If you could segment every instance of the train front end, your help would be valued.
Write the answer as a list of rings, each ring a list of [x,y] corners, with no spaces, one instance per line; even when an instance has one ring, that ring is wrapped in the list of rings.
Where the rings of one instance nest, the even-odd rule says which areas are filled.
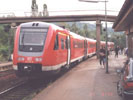
[[[33,74],[31,75],[40,73],[42,70],[42,64],[44,52],[45,44],[46,39],[49,27],[49,25],[45,23],[39,22],[38,23],[32,22],[28,22],[30,23],[25,23],[20,25],[17,29],[16,33],[14,46],[13,61],[13,67],[16,72],[16,73],[18,76],[22,76],[26,74],[32,73]]]

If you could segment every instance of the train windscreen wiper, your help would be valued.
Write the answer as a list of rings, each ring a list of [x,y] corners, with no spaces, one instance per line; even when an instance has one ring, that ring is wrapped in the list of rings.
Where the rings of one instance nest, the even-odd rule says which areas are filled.
[[[23,48],[25,47],[24,43],[24,39],[25,33],[23,33],[22,37],[22,41],[21,41]]]

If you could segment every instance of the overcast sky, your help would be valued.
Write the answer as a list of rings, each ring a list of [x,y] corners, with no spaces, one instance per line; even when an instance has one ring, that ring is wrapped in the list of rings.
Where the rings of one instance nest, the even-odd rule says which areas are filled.
[[[39,12],[42,12],[43,8],[43,4],[46,3],[48,7],[48,11],[50,11],[50,15],[69,14],[104,14],[104,3],[100,2],[102,3],[92,3],[80,2],[77,0],[36,0],[37,3],[39,8]],[[31,6],[32,0],[1,0],[0,7],[0,15],[2,15],[2,13],[15,12],[16,15],[24,15],[24,12],[31,12]],[[120,10],[125,0],[108,0],[107,7],[108,10],[112,10],[114,12],[108,12],[109,15],[117,15],[118,13],[119,12],[115,12]],[[74,13],[73,10],[87,10],[83,12],[84,11],[77,12],[75,11]],[[65,13],[61,11],[66,11]],[[72,11],[73,12],[67,12],[68,11]],[[56,12],[57,11],[59,11],[61,12]],[[52,11],[56,11],[54,12]]]

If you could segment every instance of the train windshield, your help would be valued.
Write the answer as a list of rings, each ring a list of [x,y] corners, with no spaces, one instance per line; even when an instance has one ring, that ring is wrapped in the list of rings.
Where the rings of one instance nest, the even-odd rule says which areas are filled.
[[[20,45],[43,45],[46,38],[47,33],[48,29],[22,29],[20,33]]]
[[[29,50],[30,50],[30,48],[34,49],[31,51],[42,51],[46,38],[48,30],[48,28],[21,28],[19,40],[19,50],[21,51],[25,51],[25,52]]]

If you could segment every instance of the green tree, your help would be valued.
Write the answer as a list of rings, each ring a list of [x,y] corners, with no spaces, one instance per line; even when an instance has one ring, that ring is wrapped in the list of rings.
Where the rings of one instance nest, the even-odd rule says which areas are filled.
[[[9,54],[9,50],[10,50],[12,54],[13,50],[14,38],[14,34],[11,30],[9,25],[7,24],[3,25],[0,25],[0,61],[8,60],[8,59],[10,55]]]
[[[92,30],[91,32],[90,30],[90,34],[89,38],[96,39],[96,30]]]
[[[90,33],[88,29],[88,25],[86,23],[83,27],[83,36],[88,37],[90,36]]]
[[[114,42],[115,46],[126,47],[126,38],[125,34],[121,33],[117,34],[119,33],[113,33],[110,39],[110,41]]]
[[[77,33],[78,33],[78,28],[76,24],[77,23],[73,23],[70,29],[70,31]]]

